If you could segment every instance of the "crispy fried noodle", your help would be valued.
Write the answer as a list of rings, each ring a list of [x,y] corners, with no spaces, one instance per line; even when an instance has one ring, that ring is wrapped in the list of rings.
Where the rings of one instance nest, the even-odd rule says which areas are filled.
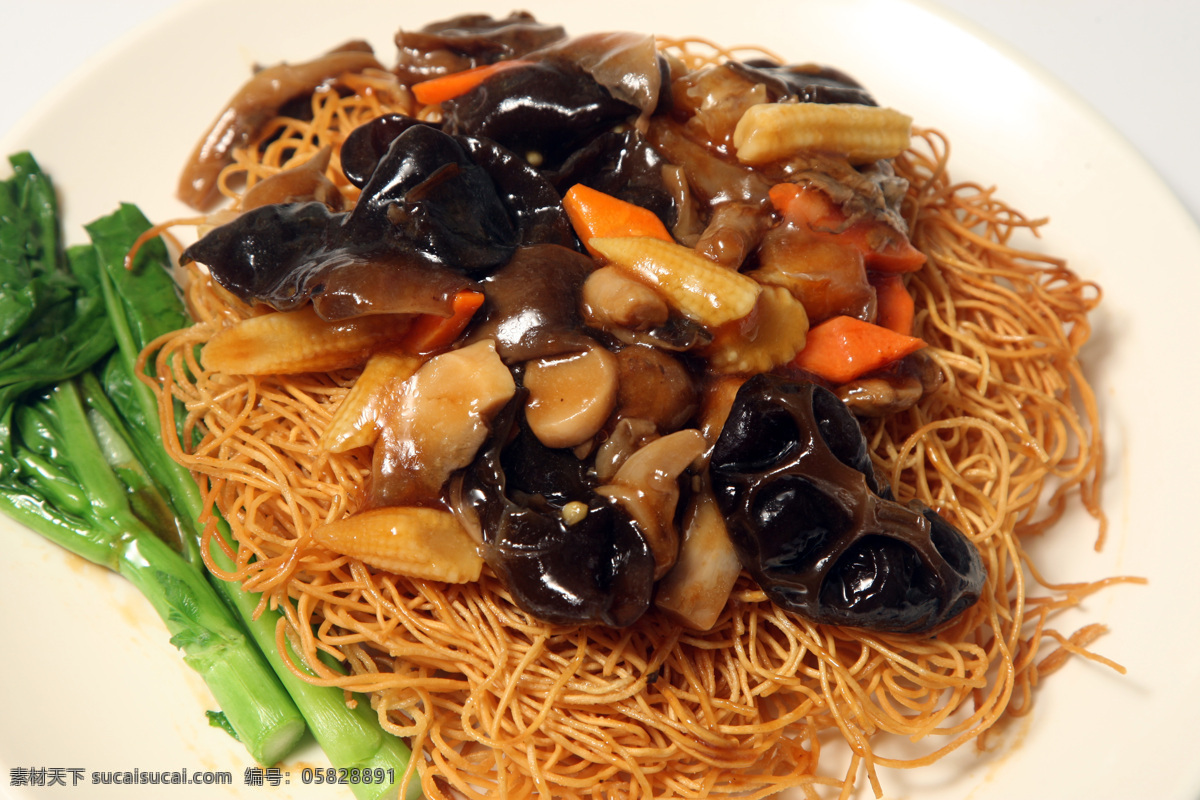
[[[192,266],[185,291],[195,325],[164,338],[147,350],[164,419],[173,422],[173,402],[187,409],[180,439],[166,442],[173,456],[195,473],[212,513],[207,545],[226,549],[238,567],[219,576],[240,583],[286,614],[277,636],[327,683],[367,695],[387,730],[412,740],[422,787],[429,797],[758,798],[792,786],[812,797],[851,792],[865,784],[881,795],[878,768],[926,765],[973,740],[981,747],[1000,721],[1029,712],[1034,687],[1072,655],[1107,661],[1087,649],[1103,626],[1059,633],[1053,626],[1056,616],[1108,582],[1052,585],[1041,578],[1024,545],[1080,500],[1104,530],[1099,495],[1103,455],[1095,400],[1077,359],[1101,292],[1057,260],[1010,243],[1039,227],[980,185],[953,182],[948,171],[950,147],[940,132],[923,130],[895,167],[910,184],[904,207],[913,241],[929,261],[907,284],[916,299],[915,329],[945,382],[906,411],[863,425],[874,460],[900,499],[919,498],[955,524],[979,548],[988,576],[982,599],[935,636],[873,633],[812,623],[779,608],[744,574],[712,630],[688,631],[653,608],[628,628],[546,625],[520,610],[487,567],[478,583],[448,584],[398,576],[322,548],[312,531],[362,508],[372,467],[369,447],[333,454],[318,446],[325,428],[360,371],[248,376],[206,371],[196,353],[218,330],[255,313]],[[345,79],[314,94],[312,121],[279,118],[263,136],[271,146],[241,148],[219,183],[235,207],[244,188],[331,145],[330,178],[340,179],[338,148],[352,127],[386,112],[419,113],[405,89],[385,77]],[[823,754],[843,741],[851,754],[832,775]],[[915,742],[902,756],[881,745],[891,739]],[[232,526],[233,545],[217,534],[217,513]],[[358,191],[341,179],[339,186],[350,204]],[[346,674],[324,665],[322,652],[339,661]]]

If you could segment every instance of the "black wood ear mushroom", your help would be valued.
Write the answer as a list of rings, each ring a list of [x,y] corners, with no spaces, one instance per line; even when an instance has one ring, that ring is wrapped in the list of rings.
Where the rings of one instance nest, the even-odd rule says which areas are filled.
[[[925,632],[952,619],[978,600],[986,576],[979,553],[966,536],[934,511],[919,503],[901,504],[892,499],[890,487],[879,488],[860,427],[845,405],[831,392],[812,383],[763,374],[753,378],[741,387],[709,461],[712,483],[742,563],[776,604],[814,621],[888,632]]]

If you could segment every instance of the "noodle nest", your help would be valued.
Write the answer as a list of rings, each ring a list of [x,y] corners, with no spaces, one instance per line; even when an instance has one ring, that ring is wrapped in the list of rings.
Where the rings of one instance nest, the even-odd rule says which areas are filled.
[[[173,421],[175,402],[186,408],[181,437],[166,445],[198,477],[211,512],[206,545],[225,549],[237,568],[213,571],[262,595],[261,604],[283,610],[278,642],[316,674],[308,679],[367,694],[385,729],[411,740],[423,789],[428,797],[694,798],[728,796],[757,799],[796,786],[805,796],[847,795],[865,779],[877,796],[883,792],[876,768],[926,765],[973,739],[981,746],[1000,720],[1029,711],[1033,686],[1073,654],[1104,660],[1085,649],[1104,629],[1093,624],[1067,635],[1051,628],[1055,616],[1107,582],[1051,585],[1040,578],[1022,543],[1057,520],[1075,497],[1098,519],[1102,454],[1094,398],[1076,359],[1101,292],[1058,261],[1012,244],[1039,227],[978,185],[954,183],[948,174],[949,145],[936,131],[921,131],[895,168],[911,184],[905,206],[913,241],[930,259],[908,284],[917,301],[915,329],[946,381],[909,410],[864,426],[877,468],[901,500],[918,497],[960,528],[979,549],[989,576],[982,599],[934,637],[878,634],[810,623],[778,608],[744,575],[716,625],[706,632],[687,631],[653,609],[630,628],[554,627],[520,612],[488,570],[477,584],[449,585],[400,577],[315,545],[312,530],[362,507],[372,464],[367,449],[328,454],[317,443],[358,372],[254,377],[207,372],[197,360],[198,347],[224,326],[253,313],[194,269],[187,275],[187,300],[196,323],[147,349],[164,419]],[[352,127],[384,112],[415,112],[405,89],[385,75],[371,75],[316,93],[311,122],[280,118],[264,134],[271,146],[242,149],[222,178],[221,189],[235,201],[241,190],[331,144],[330,178],[340,179],[337,149]],[[831,771],[824,751],[838,741],[848,745],[850,759]],[[233,543],[219,534],[218,513],[232,528]],[[323,652],[343,666],[336,672],[317,657]],[[903,753],[882,743],[905,740]],[[348,201],[356,190],[340,181]]]

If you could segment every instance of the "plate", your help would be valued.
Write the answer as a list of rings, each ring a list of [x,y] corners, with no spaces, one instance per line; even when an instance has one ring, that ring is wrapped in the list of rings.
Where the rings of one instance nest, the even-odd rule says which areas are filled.
[[[684,19],[667,4],[614,0],[599,6],[541,1],[522,4],[542,20],[563,22],[573,32],[618,28],[707,36],[724,44],[761,43],[793,59],[833,63],[861,80],[877,98],[950,136],[954,177],[1000,187],[999,196],[1032,216],[1053,217],[1042,238],[1029,245],[1062,256],[1106,291],[1084,359],[1101,403],[1108,448],[1104,502],[1109,521],[1107,546],[1094,552],[1095,524],[1074,513],[1035,546],[1050,581],[1086,581],[1117,574],[1145,575],[1147,586],[1118,586],[1095,596],[1059,627],[1100,620],[1111,629],[1093,648],[1127,668],[1125,676],[1078,658],[1045,682],[1031,715],[1009,726],[997,748],[980,754],[970,745],[929,769],[880,772],[888,798],[989,800],[1025,796],[1196,800],[1200,785],[1191,718],[1200,712],[1200,675],[1191,638],[1200,628],[1200,529],[1191,507],[1200,434],[1185,416],[1200,391],[1186,324],[1200,290],[1200,231],[1142,160],[1089,110],[1012,58],[928,9],[896,0],[744,0],[732,14],[725,5],[700,1]],[[6,657],[0,663],[5,721],[0,736],[3,797],[41,798],[47,789],[14,785],[28,769],[85,788],[88,797],[159,797],[160,787],[92,785],[109,773],[187,770],[190,776],[227,773],[229,785],[187,787],[188,797],[331,797],[330,789],[302,785],[299,768],[321,758],[311,747],[286,764],[290,784],[260,786],[246,781],[247,755],[201,713],[212,704],[202,683],[185,667],[143,599],[121,581],[0,519],[0,601],[7,623]],[[68,242],[84,238],[80,225],[130,200],[158,221],[188,213],[172,196],[176,176],[193,143],[255,64],[308,58],[347,38],[367,38],[386,61],[393,55],[392,32],[465,11],[509,12],[491,0],[441,2],[435,13],[382,0],[337,4],[307,0],[198,0],[170,12],[92,65],[2,140],[4,153],[30,148],[62,189]]]

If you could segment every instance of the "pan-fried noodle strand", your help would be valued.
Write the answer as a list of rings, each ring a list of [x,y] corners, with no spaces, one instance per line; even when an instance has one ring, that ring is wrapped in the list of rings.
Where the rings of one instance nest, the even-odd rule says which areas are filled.
[[[1009,244],[1040,225],[1003,204],[990,189],[950,181],[946,139],[926,130],[895,166],[910,183],[907,206],[913,241],[930,259],[907,283],[916,298],[916,330],[946,381],[911,409],[864,426],[877,466],[901,499],[920,498],[965,532],[980,550],[989,576],[982,599],[932,638],[815,625],[781,610],[745,575],[711,631],[687,631],[653,609],[629,628],[558,627],[533,620],[514,605],[501,582],[486,570],[478,583],[449,585],[392,575],[314,544],[314,528],[363,508],[372,463],[367,449],[327,453],[317,443],[358,371],[255,377],[206,372],[195,352],[222,327],[254,313],[193,268],[185,294],[196,325],[156,342],[142,357],[153,361],[165,430],[175,430],[173,401],[185,408],[181,439],[166,442],[173,456],[196,473],[211,512],[206,545],[226,548],[238,568],[216,574],[242,583],[286,615],[278,634],[324,682],[367,694],[386,729],[411,739],[427,796],[605,798],[765,797],[791,786],[814,798],[832,787],[847,797],[864,781],[880,795],[879,767],[919,767],[989,733],[1004,716],[1028,713],[1037,682],[1077,654],[1120,668],[1087,650],[1103,626],[1065,633],[1052,628],[1055,616],[1111,582],[1051,584],[1030,561],[1023,542],[1060,519],[1074,496],[1104,525],[1098,499],[1102,462],[1096,404],[1076,358],[1101,293],[1057,260]],[[229,196],[330,144],[335,151],[328,175],[341,176],[336,150],[352,127],[392,109],[414,114],[407,92],[380,75],[316,93],[311,122],[281,119],[270,125],[268,146],[240,150],[220,185]],[[832,775],[821,759],[831,733],[852,751],[846,774]],[[887,739],[911,739],[924,749],[919,756],[890,756]],[[316,654],[331,654],[346,668],[345,676],[326,667]],[[232,529],[235,545],[218,536],[217,513]],[[339,181],[348,201],[357,190]]]

